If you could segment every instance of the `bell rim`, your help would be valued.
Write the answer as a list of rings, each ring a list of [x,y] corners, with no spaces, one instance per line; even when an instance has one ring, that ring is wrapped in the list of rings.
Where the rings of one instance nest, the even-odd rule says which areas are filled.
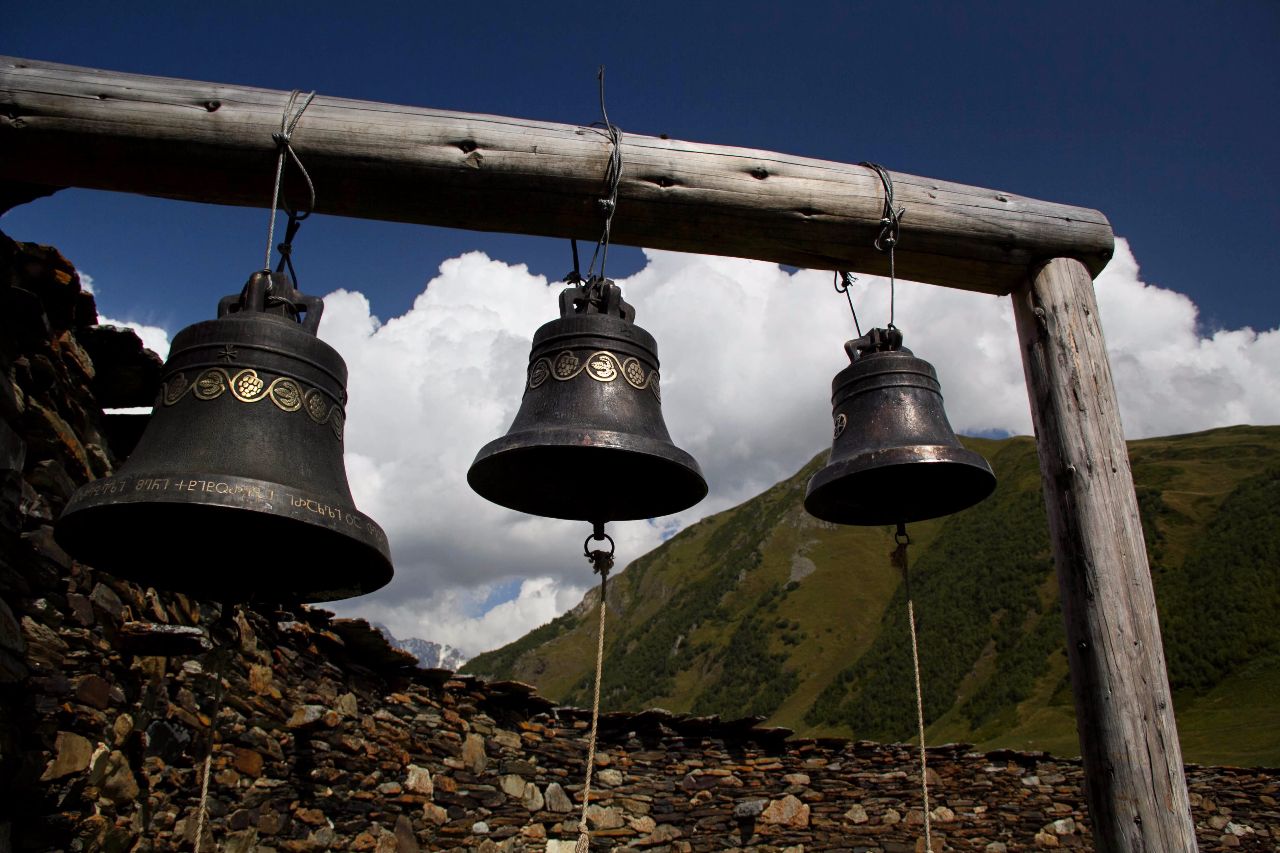
[[[809,480],[804,501],[805,512],[823,521],[850,526],[881,526],[899,523],[910,523],[944,517],[970,508],[990,496],[996,488],[997,480],[989,463],[981,454],[963,447],[948,445],[911,445],[870,451],[851,458],[829,462]],[[833,488],[840,481],[852,476],[888,469],[897,466],[922,466],[943,466],[967,477],[970,490],[958,493],[960,499],[936,502],[933,509],[894,513],[887,505],[877,504],[878,515],[870,510],[851,521],[850,502],[834,497]]]
[[[468,485],[482,498],[505,508],[535,516],[583,521],[627,521],[662,517],[680,512],[701,502],[710,491],[707,481],[694,457],[672,443],[624,432],[566,427],[524,430],[504,435],[484,445],[477,454],[467,472]],[[655,504],[658,511],[615,515],[605,518],[592,518],[584,514],[562,514],[534,512],[524,508],[529,502],[510,500],[511,490],[491,487],[507,478],[485,476],[491,468],[509,468],[514,457],[565,448],[581,448],[637,457],[654,464],[662,465],[684,482],[679,493],[684,496],[665,504]]]
[[[226,475],[205,475],[204,482],[279,490],[281,500],[218,501],[218,492],[212,492],[215,500],[193,500],[187,492],[122,491],[138,480],[177,480],[179,476],[150,472],[124,473],[95,480],[75,492],[53,527],[55,540],[75,559],[128,580],[217,600],[236,601],[256,597],[301,602],[334,601],[368,594],[387,585],[395,575],[385,531],[373,519],[353,507],[346,507],[346,529],[329,523],[335,519],[327,512],[323,515],[306,508],[307,499],[297,506],[288,499],[298,489],[269,481]],[[208,518],[236,519],[241,512],[296,530],[304,545],[299,552],[325,554],[334,549],[349,551],[346,561],[360,570],[343,572],[344,578],[354,578],[355,583],[316,586],[258,583],[270,575],[268,565],[252,576],[256,586],[242,595],[216,581],[182,581],[182,574],[196,564],[211,559],[205,549],[217,549],[219,542],[209,535]],[[149,524],[148,513],[174,516],[193,515],[192,521],[182,523],[195,551],[167,559],[177,567],[173,572],[150,568],[161,561],[144,556],[148,544],[122,541],[123,536]],[[257,543],[245,543],[242,553],[251,557]],[[122,530],[121,537],[104,535],[104,530]],[[138,524],[129,523],[133,514],[139,514]],[[328,543],[321,548],[317,537]]]

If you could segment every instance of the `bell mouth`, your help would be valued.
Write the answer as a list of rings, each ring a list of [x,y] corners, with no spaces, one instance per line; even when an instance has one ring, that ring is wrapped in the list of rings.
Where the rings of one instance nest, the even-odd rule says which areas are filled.
[[[804,504],[806,511],[821,520],[839,524],[873,526],[916,522],[948,515],[968,508],[989,496],[995,489],[996,479],[987,461],[979,454],[961,447],[942,445],[920,445],[872,451],[828,464],[810,479]]]
[[[694,457],[672,444],[628,433],[589,429],[553,428],[518,431],[495,440],[481,448],[467,475],[469,485],[479,495],[502,506],[533,515],[594,522],[646,519],[673,514],[699,503],[709,490]]]
[[[386,586],[393,574],[386,537],[379,525],[353,508],[332,506],[297,495],[295,488],[248,478],[224,476],[192,481],[148,473],[145,478],[127,474],[94,482],[78,491],[55,526],[55,538],[64,549],[86,564],[138,583],[218,601],[322,602],[356,597]],[[173,489],[177,483],[201,483],[197,489]],[[165,489],[148,488],[162,482]]]

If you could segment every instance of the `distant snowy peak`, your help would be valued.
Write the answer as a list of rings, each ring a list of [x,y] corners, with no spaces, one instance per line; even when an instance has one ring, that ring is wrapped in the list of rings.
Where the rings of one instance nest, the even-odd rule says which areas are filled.
[[[435,668],[456,671],[466,662],[468,656],[460,650],[449,645],[437,643],[419,638],[411,638],[397,642],[400,648],[414,655],[424,668]]]
[[[457,671],[467,660],[469,656],[461,650],[446,644],[442,644],[419,638],[410,638],[403,640],[397,639],[386,625],[374,622],[373,626],[383,633],[390,643],[394,646],[408,652],[414,656],[422,667]]]

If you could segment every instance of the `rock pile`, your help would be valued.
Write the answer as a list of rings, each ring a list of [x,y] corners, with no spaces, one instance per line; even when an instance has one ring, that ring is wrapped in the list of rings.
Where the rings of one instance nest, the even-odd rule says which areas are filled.
[[[571,851],[577,834],[588,714],[580,709],[558,708],[523,683],[488,683],[440,670],[423,670],[363,621],[338,619],[319,609],[233,608],[139,587],[72,561],[52,542],[50,522],[74,486],[109,470],[114,458],[94,389],[143,388],[154,362],[122,332],[86,331],[96,318],[69,265],[52,250],[0,241],[0,299],[22,311],[4,314],[0,391],[0,802],[0,850],[148,851],[193,850],[249,851]],[[757,728],[758,721],[691,717],[656,710],[605,715],[588,820],[594,848],[627,851],[817,850],[912,851],[924,849],[918,766],[908,746],[790,738],[785,730]],[[936,849],[995,851],[1091,847],[1079,763],[1028,753],[977,754],[956,744],[931,750],[931,815]],[[1189,777],[1201,849],[1274,850],[1280,845],[1280,778],[1272,771],[1191,767]],[[206,755],[210,764],[205,821],[199,808]],[[92,356],[79,341],[97,337]]]

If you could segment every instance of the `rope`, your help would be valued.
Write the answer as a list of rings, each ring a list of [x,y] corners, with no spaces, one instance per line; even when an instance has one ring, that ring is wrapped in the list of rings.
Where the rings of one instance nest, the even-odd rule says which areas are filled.
[[[218,716],[222,707],[225,691],[222,680],[223,672],[229,664],[229,651],[224,647],[217,647],[210,654],[208,660],[208,673],[213,679],[212,690],[215,700],[210,720],[208,745],[203,765],[200,798],[198,809],[196,833],[193,849],[195,853],[200,853],[206,824],[209,784]],[[233,609],[226,605],[214,624],[210,626],[209,637],[213,639],[215,629],[221,624],[234,625]]]
[[[932,852],[930,804],[927,775],[927,762],[921,681],[913,602],[908,598],[908,616],[910,627],[914,678],[915,682],[917,719],[919,735],[919,744],[926,850]]]
[[[298,217],[297,211],[290,211],[291,220],[300,221],[310,215],[315,203],[315,189],[310,177],[291,145],[291,137],[305,111],[314,99],[316,94],[314,90],[306,96],[300,107],[296,105],[301,92],[293,89],[282,116],[280,131],[271,135],[279,150],[272,199],[266,254],[263,269],[268,271],[271,266],[271,256],[274,240],[275,219],[279,203],[286,155],[290,156],[306,180],[310,194],[310,204],[306,213]]]
[[[895,534],[897,548],[894,554],[894,562],[902,569],[907,600],[907,610],[910,632],[918,730],[925,839],[925,851],[932,851],[930,803],[927,774],[927,757],[925,739],[925,729],[917,634],[907,557],[907,547],[910,543],[904,524],[900,523]]]
[[[204,761],[202,782],[194,849],[195,853],[200,853],[206,820],[208,792],[213,748],[213,732],[211,727],[208,747]]]
[[[590,837],[587,821],[597,742],[602,675],[606,610],[607,576],[613,564],[613,540],[603,533],[603,525],[596,525],[595,539],[609,539],[610,552],[587,550],[587,543],[584,543],[584,552],[593,563],[595,571],[601,574],[598,637],[594,681],[591,724],[588,742],[588,752],[578,837],[575,846],[575,853],[588,853],[590,846]],[[588,542],[594,537],[588,537]]]

